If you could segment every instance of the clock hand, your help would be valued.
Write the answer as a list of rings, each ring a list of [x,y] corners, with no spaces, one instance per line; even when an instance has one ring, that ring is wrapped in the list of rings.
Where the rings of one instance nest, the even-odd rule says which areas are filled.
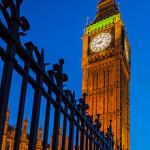
[[[99,43],[99,44],[103,42],[103,41],[106,37],[105,35],[101,40],[101,41],[96,43],[96,44]]]
[[[99,44],[103,42],[102,39],[101,41],[96,43],[97,44]]]
[[[95,43],[95,44],[99,44],[103,43],[107,36],[106,34],[105,36],[104,36],[99,40],[101,41],[97,40],[100,41]]]
[[[95,44],[99,44],[103,42],[101,41],[97,43]]]
[[[108,36],[105,35],[102,39],[102,41]]]

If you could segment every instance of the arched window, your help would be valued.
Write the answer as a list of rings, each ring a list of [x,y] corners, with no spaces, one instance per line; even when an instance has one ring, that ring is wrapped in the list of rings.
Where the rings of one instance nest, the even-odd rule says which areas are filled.
[[[10,143],[7,141],[6,142],[5,150],[9,150]]]
[[[25,132],[27,128],[26,127],[25,125],[24,128]]]

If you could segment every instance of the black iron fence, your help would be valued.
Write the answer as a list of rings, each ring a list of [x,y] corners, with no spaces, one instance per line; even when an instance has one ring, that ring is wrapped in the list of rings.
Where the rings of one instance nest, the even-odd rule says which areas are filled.
[[[106,135],[100,129],[101,125],[99,121],[99,114],[97,118],[93,124],[93,117],[86,115],[86,111],[89,105],[85,104],[85,100],[86,94],[83,94],[83,98],[79,99],[77,105],[75,99],[75,93],[68,90],[63,90],[63,83],[67,81],[68,79],[67,75],[63,72],[63,68],[64,60],[60,59],[59,63],[53,65],[53,69],[47,72],[45,71],[44,54],[44,49],[40,54],[37,48],[32,42],[25,43],[23,47],[20,41],[20,36],[26,35],[24,32],[30,29],[29,23],[25,17],[20,17],[20,5],[22,2],[22,0],[16,0],[16,3],[12,0],[1,0],[0,5],[0,10],[6,22],[7,23],[3,23],[0,17],[0,38],[6,43],[7,47],[5,50],[0,43],[0,56],[4,64],[3,69],[1,81],[0,94],[0,147],[2,147],[3,138],[7,106],[9,102],[9,96],[12,79],[13,69],[17,72],[22,76],[22,80],[20,97],[17,121],[15,132],[15,138],[13,148],[15,150],[19,150],[20,140],[22,129],[23,119],[26,97],[27,88],[27,84],[30,83],[34,89],[34,98],[33,103],[31,124],[30,129],[29,143],[28,150],[36,150],[37,135],[41,102],[41,96],[45,97],[47,101],[46,106],[45,124],[44,129],[43,144],[42,149],[45,150],[47,149],[48,137],[49,126],[50,120],[50,114],[51,106],[53,106],[55,110],[54,117],[53,140],[52,141],[52,150],[58,150],[58,140],[61,115],[62,113],[64,117],[63,122],[62,141],[61,146],[61,150],[66,150],[66,138],[67,128],[69,128],[69,140],[68,149],[71,150],[76,149],[85,150],[113,150],[113,136],[111,126],[111,120],[110,122],[110,126]],[[24,62],[24,66],[19,65],[14,55],[18,55],[20,59]],[[36,75],[36,79],[31,75],[29,73],[30,68]],[[47,86],[48,90],[43,87],[43,84]],[[35,53],[36,59],[33,56],[33,52]],[[22,32],[19,32],[21,27]],[[51,95],[55,95],[56,99],[55,97]],[[69,125],[67,123],[69,120]]]

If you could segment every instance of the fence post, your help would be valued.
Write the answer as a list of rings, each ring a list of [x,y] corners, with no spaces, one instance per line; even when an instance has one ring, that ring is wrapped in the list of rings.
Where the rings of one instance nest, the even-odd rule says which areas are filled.
[[[91,127],[90,132],[90,137],[91,135],[90,140],[90,149],[88,150],[93,150],[93,129]],[[93,116],[90,117],[90,122],[93,127]]]
[[[79,150],[79,127],[77,125],[76,132],[76,139],[75,150]],[[77,116],[77,122],[79,126],[80,124],[80,116],[81,115]],[[78,104],[77,107],[77,108],[80,113],[81,109],[81,104]]]
[[[72,111],[71,109],[71,113],[72,121],[70,121],[70,125],[69,134],[69,148],[67,149],[72,150],[73,150],[73,146],[74,132],[74,124],[75,114],[75,110],[73,109]],[[73,92],[73,96],[70,91],[70,95],[72,104],[76,105],[75,104],[75,92]]]
[[[13,63],[11,59],[7,59],[9,60],[5,61],[3,71],[1,82],[0,93],[0,148],[2,148],[3,134],[4,132],[5,120],[7,109],[8,102],[10,90],[11,83],[13,70]],[[10,27],[14,27],[9,29],[11,29],[10,31],[12,32],[15,39],[18,40],[19,36],[19,26],[16,20],[15,22],[14,19],[15,18],[18,19],[20,15],[20,4],[19,0],[16,1],[15,9],[11,9],[11,15],[14,18],[9,18],[11,23],[12,23],[12,26]],[[12,42],[14,41],[9,41],[7,44],[7,49],[6,51],[9,56],[14,59],[15,57],[16,49],[16,45]],[[5,18],[6,22],[9,19],[6,13],[3,12],[3,14]],[[14,6],[14,2],[12,2],[12,5],[9,6],[12,7]],[[6,8],[2,8],[6,11],[7,12]],[[9,28],[11,24],[9,24],[8,25]]]
[[[66,138],[67,124],[67,117],[65,113],[64,115],[63,128],[63,134],[62,141],[62,145],[61,150],[65,150]],[[65,91],[65,95],[69,100],[69,90],[65,90],[64,93]],[[69,113],[68,112],[68,104],[66,101],[65,106],[65,112]]]
[[[38,75],[37,73],[36,81],[37,83],[37,87],[35,87],[34,98],[33,107],[32,114],[31,127],[30,131],[29,144],[29,148],[27,149],[31,150],[35,150],[36,149],[37,135],[39,120],[40,109],[41,101],[42,90],[41,88],[43,84],[43,76],[41,72],[40,71]],[[38,61],[38,62],[44,72],[45,67],[44,64],[44,50],[42,50],[40,58]]]
[[[88,136],[89,132],[89,126],[87,124],[86,129],[86,130],[88,134],[86,136],[86,150],[88,150],[89,144],[89,134]],[[88,114],[86,117],[88,122],[90,122],[90,116]]]
[[[97,136],[95,132],[94,133],[94,140],[97,141]],[[97,148],[97,145],[94,141],[94,150]],[[97,132],[97,124],[94,124],[94,127]]]
[[[110,120],[110,124],[109,128],[110,134],[110,146],[113,150],[113,144],[114,146],[113,140],[113,136],[114,136],[112,132],[112,120]]]
[[[81,121],[81,128],[82,126],[81,132],[80,145],[80,150],[84,150],[85,138],[85,130],[84,132],[85,128],[85,122],[83,118]],[[79,100],[82,105],[81,104],[82,108],[81,106],[82,111],[82,115],[86,118],[86,109],[89,109],[87,108],[86,108],[85,99],[86,95],[84,92],[83,96],[84,97]]]
[[[23,116],[24,112],[25,103],[26,95],[28,80],[28,76],[24,75],[26,76],[23,76],[21,91],[20,99],[19,103],[19,107],[17,120],[17,124],[15,134],[14,146],[14,150],[19,150],[20,142],[20,140],[22,129]],[[30,42],[26,43],[25,45],[27,49],[27,53],[30,55],[32,53],[33,49],[33,44]],[[28,75],[29,72],[30,64],[30,61],[27,59],[26,59],[24,67],[24,69]]]
[[[47,150],[47,141],[48,137],[49,125],[50,117],[51,103],[51,98],[48,99],[47,100],[46,109],[45,124],[44,130],[43,145],[43,150]],[[47,72],[49,76],[53,83],[54,79],[54,72],[55,71],[51,70]],[[52,85],[49,85],[48,89],[48,93],[50,97],[52,97]]]
[[[100,129],[101,125],[100,120],[100,114],[97,114],[97,118],[98,117],[95,121],[97,124],[97,131],[100,135]],[[99,150],[100,138],[98,135],[97,139],[98,145],[97,146],[97,150]]]
[[[58,107],[55,108],[54,126],[53,133],[56,133],[52,135],[54,136],[53,137],[52,148],[54,150],[58,150],[58,139],[59,133],[60,119],[60,115],[61,111],[60,106],[61,108],[62,95],[60,93],[56,93],[56,100],[58,104]],[[67,81],[68,79],[66,74],[63,74],[63,67],[64,61],[65,60],[61,59],[59,60],[59,64],[57,64],[53,65],[54,70],[56,71],[55,75],[57,83],[57,85],[61,92],[63,92],[63,82]]]

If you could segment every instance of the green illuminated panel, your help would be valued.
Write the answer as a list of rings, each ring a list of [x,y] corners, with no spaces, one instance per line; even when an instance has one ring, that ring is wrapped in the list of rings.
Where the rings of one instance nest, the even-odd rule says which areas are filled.
[[[98,31],[98,29],[103,27],[104,29],[107,25],[108,27],[110,23],[115,23],[121,20],[121,17],[120,12],[119,14],[112,16],[106,19],[96,23],[90,26],[89,26],[85,29],[84,30],[84,34],[88,34],[89,32],[93,32]]]

